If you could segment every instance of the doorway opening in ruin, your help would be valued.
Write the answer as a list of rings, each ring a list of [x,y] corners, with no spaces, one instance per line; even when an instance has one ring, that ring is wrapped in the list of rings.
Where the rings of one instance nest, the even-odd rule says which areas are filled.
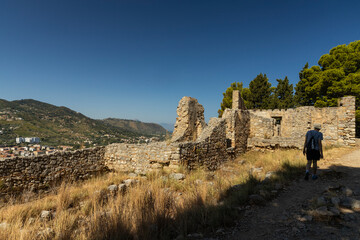
[[[228,139],[227,137],[226,142],[227,148],[228,148],[232,147],[232,143],[231,139]]]
[[[275,121],[274,136],[281,136],[281,125],[282,117],[272,117]]]

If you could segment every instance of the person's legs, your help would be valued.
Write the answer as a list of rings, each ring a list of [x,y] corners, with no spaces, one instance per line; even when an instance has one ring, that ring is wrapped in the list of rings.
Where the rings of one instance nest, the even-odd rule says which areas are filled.
[[[317,169],[317,160],[313,160],[313,175],[316,175]]]
[[[306,169],[305,178],[303,179],[308,180],[309,179],[310,171],[312,160],[308,160],[307,162]]]
[[[307,163],[306,168],[306,172],[309,172],[311,167],[312,161],[313,160],[308,160]]]
[[[313,161],[313,172],[312,179],[315,180],[319,177],[316,175],[317,169],[317,161],[315,158]]]

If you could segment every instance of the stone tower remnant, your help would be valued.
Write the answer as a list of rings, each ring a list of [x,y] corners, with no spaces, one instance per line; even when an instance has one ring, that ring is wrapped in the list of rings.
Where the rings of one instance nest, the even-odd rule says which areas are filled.
[[[189,97],[183,97],[180,101],[177,110],[177,115],[178,115],[175,126],[171,141],[174,142],[178,142],[195,141],[200,135],[206,125],[204,118],[204,107],[198,103],[197,99]]]
[[[232,109],[237,109],[246,110],[246,108],[243,100],[241,96],[241,94],[239,90],[234,90],[232,96]]]
[[[233,149],[236,155],[245,152],[247,147],[247,140],[249,135],[250,123],[250,115],[246,108],[240,92],[239,90],[234,90],[233,93],[232,109],[225,109],[224,114],[223,112],[222,118],[226,120],[226,128],[227,146]]]

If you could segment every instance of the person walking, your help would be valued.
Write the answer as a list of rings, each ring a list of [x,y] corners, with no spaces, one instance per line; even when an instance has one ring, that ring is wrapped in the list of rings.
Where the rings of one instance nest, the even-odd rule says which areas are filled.
[[[304,156],[306,153],[307,161],[306,169],[305,178],[303,179],[308,180],[309,178],[311,166],[313,163],[313,170],[312,179],[315,180],[319,177],[316,175],[317,169],[317,161],[321,158],[323,158],[323,151],[322,146],[323,134],[320,132],[321,128],[321,124],[314,124],[314,130],[310,130],[306,133],[303,151]]]

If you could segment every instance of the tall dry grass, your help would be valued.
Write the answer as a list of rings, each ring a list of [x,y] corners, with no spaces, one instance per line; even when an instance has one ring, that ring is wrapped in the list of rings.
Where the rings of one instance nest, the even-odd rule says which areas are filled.
[[[118,184],[128,178],[126,174],[120,173],[113,173],[77,184],[63,185],[47,196],[29,201],[23,199],[21,203],[9,203],[0,209],[0,239],[99,239],[169,239],[185,237],[190,233],[215,231],[220,227],[232,226],[233,220],[241,215],[241,207],[246,205],[250,194],[261,193],[267,199],[273,198],[275,184],[285,184],[296,177],[302,176],[306,162],[300,150],[277,150],[270,152],[249,152],[238,158],[223,165],[219,170],[212,172],[202,169],[186,172],[186,180],[178,181],[167,177],[169,173],[163,171],[150,173],[145,177],[137,177],[140,183],[130,188],[124,193],[111,194],[106,188],[111,184]],[[350,149],[330,148],[325,150],[325,155],[340,155]],[[42,210],[52,211],[53,216],[46,220],[40,217]],[[268,172],[273,172],[269,181],[263,181]]]

